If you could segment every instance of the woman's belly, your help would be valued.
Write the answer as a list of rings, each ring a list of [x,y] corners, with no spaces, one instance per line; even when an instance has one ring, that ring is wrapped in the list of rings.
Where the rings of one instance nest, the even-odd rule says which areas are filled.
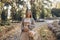
[[[28,26],[32,23],[27,22],[24,22],[24,26]]]

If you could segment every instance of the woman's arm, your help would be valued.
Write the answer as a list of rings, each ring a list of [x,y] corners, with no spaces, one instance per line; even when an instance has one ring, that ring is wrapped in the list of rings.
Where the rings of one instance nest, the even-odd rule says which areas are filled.
[[[32,23],[32,25],[36,26],[35,25],[35,21],[32,17],[32,21],[31,19]]]
[[[35,29],[35,21],[32,17],[31,22],[31,24],[29,28],[32,30],[34,27]]]

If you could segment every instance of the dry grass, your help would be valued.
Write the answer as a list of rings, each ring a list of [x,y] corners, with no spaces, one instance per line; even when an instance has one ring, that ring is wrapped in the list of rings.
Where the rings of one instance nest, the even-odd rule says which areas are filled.
[[[48,29],[48,26],[46,24],[41,26],[33,29],[33,31],[35,31],[37,33],[34,35],[35,40],[56,40],[56,38],[54,37],[54,34]],[[12,35],[13,32],[10,32],[8,35]],[[4,29],[5,31],[6,27],[4,27],[0,29]],[[16,27],[17,25],[14,26]],[[16,29],[18,31],[18,29]],[[13,25],[13,24],[12,24]],[[6,35],[7,35],[7,34]]]
[[[3,38],[4,38],[11,34],[11,35],[15,32],[11,32],[17,30],[17,27],[20,27],[18,26],[20,23],[19,24],[15,23],[10,24],[12,25],[6,26],[8,25],[2,26],[0,26],[0,39]],[[16,24],[17,24],[17,25],[16,26]],[[5,35],[7,36],[4,36]]]
[[[54,34],[48,29],[47,25],[43,25],[43,26],[41,26],[40,28],[36,29],[36,30],[40,36],[39,37],[40,39],[37,40],[56,40],[56,38],[55,37]],[[38,36],[37,37],[38,37]]]

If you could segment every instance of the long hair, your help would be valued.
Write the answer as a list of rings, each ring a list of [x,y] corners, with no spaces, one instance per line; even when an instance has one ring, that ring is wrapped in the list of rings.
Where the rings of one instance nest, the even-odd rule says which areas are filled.
[[[32,18],[32,14],[31,10],[26,10],[26,16],[27,18],[30,13],[30,18]]]

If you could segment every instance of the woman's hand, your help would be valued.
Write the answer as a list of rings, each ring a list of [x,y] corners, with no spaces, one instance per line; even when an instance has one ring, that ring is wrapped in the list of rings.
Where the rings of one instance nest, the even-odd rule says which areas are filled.
[[[36,34],[35,33],[34,31],[29,31],[29,36],[32,37]]]

